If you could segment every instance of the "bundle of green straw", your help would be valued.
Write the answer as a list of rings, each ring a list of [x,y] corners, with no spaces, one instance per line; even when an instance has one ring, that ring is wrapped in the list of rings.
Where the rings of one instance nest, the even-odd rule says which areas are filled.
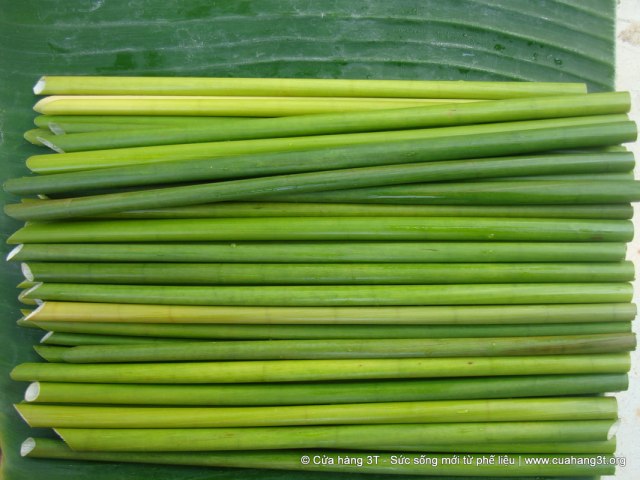
[[[54,151],[26,159],[32,175],[6,181],[5,190],[20,197],[5,213],[27,223],[7,240],[16,246],[7,260],[20,263],[25,278],[19,298],[27,307],[18,324],[46,332],[35,350],[44,361],[17,365],[12,379],[29,383],[17,411],[31,427],[54,429],[60,439],[28,438],[21,447],[26,457],[248,468],[494,478],[499,477],[574,478],[614,473],[616,400],[601,394],[627,389],[630,351],[637,345],[631,330],[633,265],[625,260],[626,243],[633,238],[631,202],[640,200],[640,183],[633,181],[634,156],[620,144],[636,140],[636,125],[627,118],[629,95],[622,92],[587,94],[584,85],[504,82],[96,77],[44,77],[37,82],[36,128],[25,133],[26,140]]]

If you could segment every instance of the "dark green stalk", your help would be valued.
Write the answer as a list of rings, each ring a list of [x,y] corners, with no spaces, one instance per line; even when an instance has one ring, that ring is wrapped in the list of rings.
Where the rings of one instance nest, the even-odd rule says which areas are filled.
[[[273,200],[287,202],[371,203],[445,205],[513,205],[528,204],[543,205],[582,204],[598,204],[636,202],[640,200],[640,181],[537,181],[496,182],[434,183],[397,185],[286,195],[266,196],[265,200]]]
[[[592,474],[613,474],[616,468],[608,465],[610,456],[584,455],[586,466],[571,465],[571,453],[611,454],[615,443],[611,441],[601,442],[572,442],[537,444],[489,444],[461,445],[465,452],[494,453],[557,453],[543,456],[548,460],[544,465],[538,460],[542,455],[503,455],[504,465],[492,466],[483,461],[486,455],[468,455],[471,465],[465,466],[458,463],[459,455],[431,454],[427,456],[402,452],[369,452],[365,453],[312,450],[248,451],[156,453],[100,452],[79,452],[72,450],[61,441],[43,438],[29,438],[22,444],[21,455],[30,458],[50,458],[69,461],[88,460],[108,462],[123,462],[214,467],[257,468],[302,471],[344,472],[352,476],[355,467],[360,472],[386,474],[408,474],[425,475],[434,480],[445,480],[453,478],[445,475],[455,475],[458,479],[462,475],[471,475],[479,480],[501,478],[505,480],[533,479],[545,474],[545,480],[594,480]],[[451,451],[451,447],[431,446],[430,451]],[[305,465],[300,459],[309,455],[309,464]],[[398,465],[400,459],[407,459],[408,465]],[[374,454],[376,459],[371,465],[367,463]],[[583,477],[568,476],[580,474],[587,475]],[[518,467],[507,466],[521,463]],[[558,477],[548,475],[563,475]]]
[[[108,215],[108,218],[133,219],[255,217],[304,216],[302,217],[321,216],[425,216],[433,217],[444,216],[482,217],[559,218],[631,219],[633,212],[631,204],[588,205],[569,205],[519,206],[500,205],[496,206],[478,205],[453,206],[449,205],[383,205],[369,204],[307,203],[243,202],[222,202],[212,204],[156,209],[136,210]]]
[[[154,172],[153,164],[169,162],[192,165],[200,159],[218,166],[217,160],[226,160],[222,165],[234,163],[228,157],[243,157],[244,167],[231,170],[222,178],[258,176],[257,170],[271,168],[266,172],[281,171],[287,159],[292,159],[297,172],[330,169],[330,164],[321,169],[326,162],[337,162],[338,168],[347,168],[355,166],[407,163],[418,161],[428,161],[525,154],[575,148],[586,149],[615,145],[634,140],[637,133],[635,125],[624,115],[597,116],[466,126],[353,134],[233,141],[102,150],[51,155],[36,155],[27,159],[27,167],[37,173],[51,174],[103,168],[147,165],[147,171]],[[194,175],[194,171],[186,172],[183,167],[173,171],[174,175],[183,170],[178,179],[174,179],[161,171],[154,174],[155,183],[185,181],[184,174]],[[517,176],[523,173],[513,173],[499,176]],[[605,155],[627,152],[611,151]],[[360,164],[352,165],[360,157]],[[323,155],[324,161],[316,164]],[[260,159],[271,161],[259,163]],[[553,172],[558,173],[579,173],[575,172]],[[169,179],[160,181],[157,177]]]
[[[524,219],[499,218],[429,217],[278,217],[265,218],[202,219],[87,221],[80,222],[30,223],[9,237],[7,243],[60,243],[151,242],[235,241],[336,241],[340,240],[359,241],[497,241],[572,242],[629,242],[633,237],[633,226],[630,221],[608,220]]]

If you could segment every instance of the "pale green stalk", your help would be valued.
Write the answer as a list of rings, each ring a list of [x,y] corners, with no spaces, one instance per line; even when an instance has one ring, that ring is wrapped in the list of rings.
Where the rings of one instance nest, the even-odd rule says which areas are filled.
[[[563,398],[471,400],[320,405],[247,407],[171,407],[73,406],[27,404],[14,405],[21,417],[33,428],[189,428],[321,425],[443,423],[493,422],[605,420],[617,418],[617,403],[614,397],[569,397]]]
[[[411,80],[320,79],[268,78],[140,77],[76,76],[42,76],[33,88],[36,95],[63,94],[97,94],[101,95],[116,94],[195,95],[263,95],[369,97],[460,98],[507,98],[582,93],[586,93],[586,86],[582,83],[532,82],[427,81]]]
[[[380,325],[458,325],[551,324],[560,322],[571,323],[628,322],[636,317],[636,305],[631,303],[516,305],[431,306],[323,307],[268,307],[242,306],[233,307],[144,304],[122,304],[46,301],[25,318],[30,322],[83,322],[185,324],[246,324],[250,325],[291,324],[309,325],[320,324],[342,325],[347,324]]]
[[[630,367],[629,353],[614,353],[616,354],[503,357],[420,358],[388,359],[297,360],[212,362],[159,363],[143,364],[106,364],[24,363],[17,366],[11,371],[11,379],[18,381],[31,381],[98,383],[239,383],[350,380],[489,376],[518,375],[618,373],[626,373]]]
[[[628,386],[628,376],[624,374],[557,374],[441,379],[407,379],[329,382],[298,382],[288,383],[192,385],[68,383],[36,382],[30,384],[25,393],[25,402],[74,404],[177,405],[207,406],[271,405],[276,406],[293,405],[380,402],[394,402],[525,397],[553,397],[563,395],[588,395],[626,390]]]

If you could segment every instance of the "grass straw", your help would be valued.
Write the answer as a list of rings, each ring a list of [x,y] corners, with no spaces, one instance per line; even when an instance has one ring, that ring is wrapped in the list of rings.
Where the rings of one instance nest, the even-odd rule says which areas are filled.
[[[17,194],[47,194],[120,187],[128,187],[170,183],[228,179],[338,170],[347,176],[350,169],[357,169],[360,174],[380,172],[385,174],[384,185],[424,181],[429,182],[459,180],[475,180],[485,177],[507,177],[511,175],[535,175],[546,174],[628,172],[633,169],[634,157],[628,152],[615,152],[603,153],[523,155],[512,157],[452,160],[433,163],[410,163],[442,159],[449,155],[464,156],[469,154],[455,149],[451,151],[446,150],[447,141],[429,143],[412,141],[395,144],[322,149],[294,154],[284,152],[212,159],[172,161],[153,165],[133,165],[103,170],[65,173],[9,179],[4,186],[7,191]],[[408,170],[412,176],[395,178]],[[354,188],[359,185],[351,183],[343,188]]]
[[[246,324],[251,325],[267,324],[332,325],[356,324],[373,325],[448,325],[519,324],[524,325],[534,323],[551,324],[560,322],[571,323],[629,322],[635,318],[636,306],[631,303],[589,303],[573,304],[445,306],[387,307],[269,307],[243,306],[234,307],[145,304],[122,304],[46,301],[25,318],[30,322],[50,322],[54,321],[81,322],[144,323]]]
[[[465,103],[457,105],[438,105],[421,107],[334,114],[307,115],[255,120],[221,124],[214,129],[208,126],[186,128],[182,126],[133,129],[119,132],[108,131],[58,136],[50,141],[57,151],[67,152],[160,145],[286,137],[381,131],[513,121],[627,113],[630,107],[629,93],[615,92],[584,95],[544,97]]]
[[[370,242],[355,241],[345,242],[298,242],[281,241],[277,242],[248,242],[193,244],[181,242],[177,248],[175,244],[159,243],[93,243],[89,244],[81,243],[30,243],[17,245],[6,258],[11,261],[69,262],[149,262],[168,263],[172,262],[289,263],[328,263],[335,262],[358,263],[377,262],[400,263],[432,263],[537,262],[618,262],[625,259],[626,247],[625,243],[609,242],[460,242],[390,242],[386,241]]]
[[[590,355],[567,355],[490,357],[374,359],[304,360],[209,362],[160,363],[144,364],[102,364],[24,363],[17,366],[11,371],[11,378],[17,381],[38,381],[92,383],[237,383],[383,379],[491,376],[512,375],[625,373],[630,369],[629,353]]]
[[[469,158],[469,151],[475,156],[507,155],[572,148],[606,147],[634,140],[637,134],[635,125],[623,114],[551,119],[449,127],[392,131],[263,139],[125,148],[66,153],[58,155],[36,155],[27,159],[27,167],[36,173],[49,173],[181,160],[199,160],[262,153],[281,153],[352,146],[366,147],[377,143],[388,150],[390,142],[428,141],[432,152],[441,150],[440,156],[430,160],[462,158]],[[460,145],[460,136],[465,136],[466,144]]]
[[[329,113],[395,109],[438,104],[455,104],[474,100],[451,99],[339,97],[298,97],[282,96],[278,97],[232,96],[189,96],[117,95],[52,95],[39,100],[33,107],[36,112],[47,115],[151,115],[174,116],[202,116],[271,117],[294,116]]]
[[[358,470],[366,473],[427,475],[431,478],[447,478],[438,475],[471,475],[475,478],[518,478],[531,475],[544,475],[549,480],[563,480],[569,475],[581,474],[588,477],[570,477],[576,480],[590,479],[593,474],[613,474],[615,470],[609,463],[610,456],[585,455],[586,466],[572,464],[568,453],[611,453],[612,441],[534,444],[486,444],[462,445],[465,452],[499,453],[512,452],[538,452],[545,453],[562,451],[565,455],[544,455],[547,462],[536,460],[542,455],[503,455],[504,465],[491,465],[483,461],[484,455],[469,455],[470,466],[460,465],[455,459],[457,455],[430,454],[427,461],[427,456],[402,452],[374,452],[378,461],[369,465],[367,461],[371,453],[325,451],[319,450],[193,452],[170,453],[74,452],[61,441],[43,438],[29,438],[21,445],[21,455],[30,458],[51,458],[70,461],[85,460],[216,467],[260,468],[285,470],[345,472],[351,476],[355,465],[361,464]],[[315,461],[305,465],[300,459],[311,454]],[[430,451],[446,451],[447,447],[433,446]],[[394,465],[400,458],[407,459],[407,465]],[[563,475],[563,477],[548,477],[548,475]],[[317,466],[323,459],[326,463]],[[490,477],[481,477],[484,473]]]
[[[291,340],[198,342],[188,341],[163,344],[117,345],[95,345],[71,347],[34,346],[36,352],[49,362],[88,363],[165,362],[178,361],[316,359],[369,358],[423,358],[473,356],[546,355],[594,353],[611,353],[634,350],[636,343],[635,334],[617,334],[529,337],[435,339],[370,339],[344,340]]]
[[[178,305],[265,306],[327,306],[331,307],[348,306],[481,305],[552,304],[631,302],[633,293],[630,283],[588,283],[462,284],[440,285],[345,285],[283,286],[165,286],[150,285],[104,284],[41,283],[26,291],[23,297],[37,302],[44,301],[89,302]]]
[[[122,116],[110,115],[105,116],[57,115],[40,115],[34,118],[34,124],[38,127],[57,135],[106,131],[126,130],[136,128],[169,127],[177,127],[188,128],[209,126],[214,128],[230,122],[238,124],[245,120],[253,119],[253,117],[203,117],[181,116],[142,116],[126,115]]]
[[[194,339],[248,340],[325,339],[408,338],[441,338],[530,336],[631,333],[631,322],[574,323],[464,325],[364,325],[342,324],[338,325],[316,324],[203,324],[183,323],[176,319],[177,324],[155,323],[112,323],[76,321],[65,322],[55,321],[40,322],[22,319],[17,323],[21,326],[53,331],[44,343],[55,343],[72,345],[110,343],[114,344],[129,343],[145,343],[147,339],[155,341],[161,339],[175,340]]]
[[[68,333],[57,331],[49,331],[40,341],[41,345],[68,346],[91,345],[116,345],[150,343],[164,343],[176,341],[181,341],[178,339],[146,336],[134,336],[114,335],[94,334]]]
[[[471,98],[506,98],[524,96],[537,96],[580,93],[586,93],[586,86],[582,83],[525,82],[423,81],[391,80],[336,79],[231,78],[165,77],[118,77],[96,76],[42,76],[33,88],[36,95],[63,94],[128,94],[183,95],[254,95],[323,96],[364,97]]]
[[[186,285],[298,285],[449,284],[515,283],[625,282],[634,280],[634,265],[630,262],[600,263],[466,263],[444,264],[423,263],[347,264],[342,263],[304,264],[164,263],[94,263],[30,262],[22,264],[22,273],[28,281],[51,283]]]
[[[633,211],[631,205],[625,203],[605,205],[569,205],[519,206],[500,205],[496,206],[476,205],[453,206],[449,205],[387,205],[365,204],[317,203],[240,202],[224,202],[212,204],[158,209],[135,210],[109,215],[109,218],[159,219],[164,218],[224,218],[228,217],[331,216],[447,216],[479,217],[564,218],[631,219]],[[610,177],[618,174],[598,174],[610,181]],[[626,173],[624,177],[615,180],[628,180]],[[518,177],[523,179],[536,177]]]
[[[535,375],[440,379],[406,379],[330,382],[317,382],[246,384],[178,385],[33,382],[25,391],[25,401],[39,403],[73,404],[186,405],[214,405],[223,406],[246,405],[271,405],[275,406],[321,404],[479,399],[522,397],[544,397],[566,395],[585,395],[626,390],[628,386],[627,374],[608,374]]]
[[[600,420],[617,419],[617,405],[614,397],[598,397],[592,398],[568,397],[563,398],[472,400],[379,403],[258,407],[170,407],[70,406],[27,404],[16,404],[15,408],[24,420],[33,428],[189,428],[323,425],[383,424],[495,422]]]
[[[332,241],[345,240],[354,241],[462,241],[591,242],[627,242],[633,238],[633,226],[630,221],[614,220],[489,218],[441,217],[426,218],[422,217],[280,217],[268,218],[197,219],[90,221],[81,222],[29,223],[8,238],[9,244],[28,243],[182,242],[205,241]]]
[[[478,422],[471,424],[466,423],[369,425],[220,428],[175,429],[91,429],[55,428],[56,432],[72,449],[80,451],[189,451],[275,449],[286,448],[316,448],[375,449],[388,450],[393,448],[409,451],[429,451],[428,444],[493,443],[508,443],[547,442],[551,440],[563,442],[606,441],[613,422],[609,420],[590,420],[584,421],[541,422]]]
[[[578,204],[599,204],[633,202],[640,201],[640,182],[632,181],[610,181],[602,180],[580,181],[529,181],[502,182],[498,181],[461,183],[432,183],[383,186],[288,195],[266,196],[266,200],[298,202],[367,203],[446,205],[508,205],[512,206],[524,204],[547,205]]]

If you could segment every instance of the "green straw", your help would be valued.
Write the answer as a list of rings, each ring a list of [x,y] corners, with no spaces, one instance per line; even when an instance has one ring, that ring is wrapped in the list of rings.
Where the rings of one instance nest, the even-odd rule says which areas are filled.
[[[586,93],[586,85],[581,83],[526,82],[431,81],[399,80],[335,79],[252,78],[144,77],[70,76],[42,76],[34,87],[34,94],[40,95],[61,94],[78,94],[189,95],[319,96],[364,97],[439,98],[481,98],[486,99]]]
[[[132,115],[120,116],[111,115],[105,116],[57,115],[39,115],[33,119],[35,125],[56,135],[104,131],[109,130],[125,130],[137,128],[168,127],[178,127],[188,128],[209,126],[214,128],[232,122],[237,124],[253,117],[203,117],[181,116],[136,116]]]
[[[131,165],[152,164],[169,161],[206,160],[235,156],[276,153],[289,153],[293,160],[298,157],[291,152],[325,149],[373,148],[389,152],[400,145],[388,145],[397,142],[425,143],[430,155],[422,159],[437,160],[477,157],[510,155],[573,148],[589,148],[615,145],[635,140],[637,133],[635,124],[629,121],[626,115],[618,114],[558,119],[552,119],[434,128],[376,132],[230,141],[99,150],[84,152],[38,155],[28,158],[26,163],[28,168],[37,173],[55,173]],[[415,144],[413,145],[408,159],[402,160],[399,152],[395,150],[386,163],[404,163],[417,161]],[[351,153],[338,151],[333,157],[334,161]],[[304,157],[299,160],[299,168],[303,168]],[[466,141],[460,142],[462,136]]]
[[[165,344],[115,345],[95,345],[71,347],[34,346],[36,352],[49,362],[88,363],[166,362],[177,361],[319,359],[364,358],[421,358],[471,356],[548,355],[594,353],[611,353],[634,350],[636,343],[635,334],[621,334],[527,337],[435,339],[368,339],[346,340],[271,340],[267,341],[177,342]]]
[[[159,338],[148,336],[144,337],[136,336],[110,335],[96,334],[67,333],[50,331],[39,341],[43,345],[73,346],[84,345],[116,345],[150,343],[160,342],[164,343],[178,341],[182,339],[163,338]]]
[[[636,306],[631,303],[600,303],[525,305],[501,305],[389,307],[382,306],[370,307],[269,307],[243,306],[233,307],[215,306],[140,304],[120,304],[46,301],[27,316],[26,321],[41,322],[63,321],[70,322],[158,323],[165,324],[177,323],[181,329],[183,323],[210,324],[299,324],[305,326],[317,324],[333,324],[341,327],[348,324],[383,325],[458,325],[515,324],[556,323],[560,322],[573,323],[628,322],[636,317]]]
[[[396,449],[411,451],[429,451],[428,443],[447,444],[472,443],[518,443],[555,441],[568,442],[602,441],[608,439],[612,420],[591,420],[587,421],[535,422],[494,422],[425,424],[365,425],[266,427],[170,429],[93,429],[55,428],[56,433],[74,450],[81,451],[190,451],[300,448],[375,449],[387,450]]]
[[[633,294],[631,283],[586,283],[466,284],[438,285],[345,285],[295,286],[177,286],[50,283],[41,283],[24,292],[24,298],[37,301],[91,302],[177,305],[264,306],[322,306],[337,307],[341,306],[482,305],[601,303],[631,302]]]
[[[14,407],[30,427],[37,428],[183,428],[238,427],[320,425],[444,423],[538,421],[603,420],[617,418],[617,403],[614,397],[574,398],[474,400],[317,405],[261,407],[173,407],[71,406],[27,404],[18,404]]]
[[[41,403],[160,405],[219,405],[223,406],[246,405],[293,405],[442,400],[503,398],[518,397],[542,397],[566,395],[585,395],[626,390],[628,386],[627,374],[572,374],[568,375],[533,375],[444,379],[423,379],[346,382],[314,382],[262,384],[177,385],[70,383],[35,382],[29,385],[25,393],[25,401]]]
[[[530,161],[524,160],[524,165],[511,159],[446,162],[442,164],[423,163],[356,168],[254,178],[163,188],[158,188],[54,200],[35,200],[5,206],[5,213],[15,218],[30,221],[80,217],[121,212],[133,209],[181,206],[205,203],[238,200],[285,192],[298,193],[332,190],[338,188],[366,187],[428,179],[433,180],[437,177],[468,176],[480,170],[480,176],[490,174],[491,169],[498,169],[504,172],[532,168],[539,171],[554,169],[593,168],[593,163],[587,166],[556,164],[552,167],[544,162],[532,167]],[[595,168],[612,170],[616,168],[602,163]]]
[[[588,453],[611,454],[615,443],[610,441],[600,442],[582,442],[507,444],[463,444],[464,452],[499,453],[503,464],[489,463],[486,455],[465,454],[470,465],[461,464],[459,454],[415,454],[404,452],[374,452],[360,453],[352,451],[344,452],[314,450],[246,451],[157,453],[105,452],[75,452],[60,441],[42,438],[27,438],[21,446],[21,455],[30,458],[51,458],[69,461],[86,460],[214,467],[231,467],[307,471],[344,472],[352,476],[354,471],[373,474],[409,474],[426,475],[430,478],[446,480],[453,477],[439,475],[454,475],[459,478],[494,479],[498,476],[506,480],[520,479],[530,475],[545,475],[546,480],[593,480],[592,474],[615,474],[611,455],[589,455]],[[565,454],[545,455],[506,455],[507,452],[556,453],[560,451]],[[567,453],[583,453],[584,464],[577,466],[571,456]],[[450,446],[431,446],[430,451],[452,451]],[[263,471],[262,478],[270,478]],[[567,476],[583,474],[587,477]],[[548,475],[562,475],[562,477],[552,477]]]
[[[48,143],[58,152],[67,152],[160,145],[269,138],[305,136],[394,130],[527,120],[624,113],[628,112],[630,107],[630,96],[626,91],[596,94],[512,99],[451,105],[446,104],[420,107],[346,113],[306,115],[265,119],[258,119],[218,125],[214,130],[209,126],[185,128],[181,126],[169,127],[149,127],[115,132],[111,131],[63,135],[48,139]],[[137,99],[132,99],[132,104],[136,105]]]
[[[640,182],[633,181],[612,181],[595,180],[591,181],[523,181],[505,182],[433,183],[397,185],[285,195],[268,196],[263,198],[285,202],[376,203],[402,204],[455,205],[506,205],[535,204],[539,205],[578,204],[599,204],[633,202],[640,201]]]
[[[161,263],[180,262],[206,262],[255,263],[259,262],[292,263],[325,263],[337,262],[356,263],[377,262],[400,263],[428,262],[437,263],[530,262],[618,262],[625,259],[626,247],[625,243],[607,242],[555,242],[390,242],[386,241],[370,242],[353,241],[347,242],[280,242],[253,242],[189,244],[146,243],[142,244],[126,243],[117,244],[103,243],[38,244],[34,243],[21,244],[8,254],[7,260],[18,261],[72,262],[157,262]]]
[[[453,206],[449,205],[387,205],[365,204],[313,203],[237,202],[223,202],[211,204],[157,209],[136,210],[109,215],[109,218],[161,219],[166,218],[216,218],[235,217],[326,216],[422,216],[436,217],[441,216],[486,217],[582,218],[605,219],[631,219],[633,211],[629,204],[591,205],[569,205],[519,206],[500,205],[496,206],[476,205]],[[609,179],[612,174],[598,174]]]
[[[341,339],[390,338],[442,338],[530,336],[631,333],[631,322],[573,323],[469,325],[353,325],[349,324],[333,325],[319,324],[289,325],[281,324],[267,325],[245,324],[197,324],[183,323],[173,324],[151,323],[118,323],[84,322],[28,321],[22,320],[17,323],[25,327],[37,328],[54,331],[43,343],[75,345],[88,344],[105,344],[142,343],[164,339],[173,341],[184,339],[262,340],[293,339]]]
[[[11,373],[11,378],[17,381],[37,381],[93,383],[232,383],[281,382],[417,378],[558,374],[626,373],[630,366],[629,353],[614,353],[616,354],[501,357],[421,358],[387,359],[294,360],[131,364],[106,364],[24,363],[16,366]]]
[[[407,179],[405,183],[421,181],[471,180],[486,177],[492,178],[525,175],[604,173],[627,173],[634,168],[634,157],[630,152],[580,153],[565,153],[526,155],[504,158],[465,160],[469,158],[469,150],[461,148],[458,138],[445,136],[428,142],[419,140],[323,148],[301,152],[247,153],[226,158],[178,159],[145,165],[123,165],[104,171],[70,172],[66,173],[44,172],[52,175],[11,179],[5,183],[5,189],[16,194],[43,194],[116,187],[252,177],[398,164],[409,164],[420,161],[452,160],[448,163],[429,165],[429,176]],[[467,140],[475,143],[474,155],[489,156],[496,151],[521,153],[522,144],[503,147],[485,136],[475,135]],[[454,169],[456,165],[475,169],[473,175]],[[44,157],[50,163],[62,157],[67,158],[71,153]],[[503,134],[494,134],[506,142],[511,140]],[[536,130],[526,133],[530,137],[541,132]],[[550,138],[555,132],[542,130]]]
[[[48,283],[188,285],[298,285],[449,284],[502,283],[620,282],[632,281],[634,277],[634,265],[630,262],[606,263],[475,263],[436,264],[426,263],[345,264],[341,263],[307,264],[160,263],[44,263],[31,262],[22,264],[22,272],[27,280]]]
[[[30,223],[10,236],[7,242],[11,244],[24,243],[182,242],[199,241],[335,241],[341,240],[372,241],[489,241],[588,242],[627,242],[633,239],[633,224],[629,221],[614,220],[548,219],[437,217],[429,218],[417,217],[279,217],[272,218],[189,219],[131,220],[40,223]]]
[[[39,100],[33,107],[36,112],[48,115],[142,115],[201,116],[274,117],[346,112],[357,112],[365,110],[384,110],[438,104],[454,104],[476,100],[448,99],[346,97],[307,96],[303,97],[279,96],[202,96],[106,95],[52,95]]]

